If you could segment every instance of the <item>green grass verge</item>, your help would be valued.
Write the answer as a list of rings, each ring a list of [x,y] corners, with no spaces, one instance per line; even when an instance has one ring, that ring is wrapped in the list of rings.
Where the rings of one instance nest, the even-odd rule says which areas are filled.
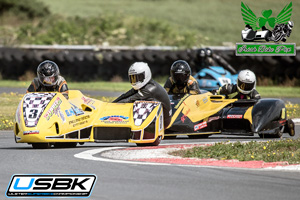
[[[0,113],[0,130],[12,130],[13,128],[15,113],[19,103],[23,96],[23,94],[19,94],[13,93],[8,94],[4,93],[5,94],[0,94],[0,108],[1,106]]]
[[[35,8],[36,15],[30,18],[25,17],[30,14],[23,7],[19,8],[19,12],[12,12],[17,9],[11,9],[11,13],[2,12],[1,18],[0,35],[0,40],[2,44],[12,45],[17,44],[69,44],[76,45],[80,44],[101,45],[172,45],[182,47],[216,45],[221,45],[225,42],[233,44],[237,42],[242,42],[241,37],[241,31],[245,25],[242,18],[241,11],[241,2],[234,0],[209,0],[109,0],[62,0],[38,0],[49,7],[39,9],[51,10],[51,13],[45,12],[37,12],[36,8],[41,7],[36,5],[37,3],[33,1],[28,1],[22,4],[28,4],[29,8]],[[289,0],[275,0],[271,2],[267,0],[256,2],[248,0],[243,0],[258,17],[262,17],[261,11],[271,9],[273,12],[271,17],[276,17],[281,10],[291,1]],[[299,43],[300,39],[299,29],[296,26],[287,42],[292,42]],[[292,20],[300,19],[300,12],[296,12],[300,7],[300,2],[294,0],[293,5]],[[39,17],[33,17],[40,16],[38,13],[46,13]]]
[[[72,88],[82,90],[86,90],[103,91],[120,91],[122,92],[131,89],[131,86],[129,82],[72,82],[68,83],[69,88]]]
[[[125,16],[133,16],[136,18],[141,18],[154,19],[168,23],[173,26],[178,27],[178,31],[182,30],[197,31],[202,38],[199,43],[195,43],[194,46],[207,45],[222,45],[223,42],[233,42],[231,43],[241,42],[241,31],[244,27],[244,24],[241,13],[241,1],[231,0],[221,1],[223,0],[159,0],[112,0],[108,1],[104,0],[63,0],[54,0],[50,1],[46,0],[40,0],[49,6],[51,12],[57,14],[72,17],[77,15],[83,17],[92,17],[100,14],[121,13]],[[274,0],[271,4],[269,0],[263,0],[256,2],[248,0],[242,1],[247,4],[257,17],[261,17],[262,10],[272,9],[273,12],[272,17],[276,17],[278,14],[290,0]],[[300,2],[293,1],[292,21],[300,18],[300,12],[296,12],[300,7]],[[287,41],[299,43],[300,39],[299,29],[295,29]]]
[[[257,90],[261,95],[263,97],[275,97],[279,98],[284,97],[289,97],[300,98],[300,87],[293,87],[275,86],[259,86],[258,85]]]
[[[237,142],[233,143],[216,143],[215,145],[206,147],[195,147],[191,149],[177,151],[171,154],[184,157],[209,158],[214,158],[220,160],[236,159],[240,161],[244,161],[261,160],[268,162],[286,161],[290,164],[300,164],[300,139],[286,139],[284,140],[261,142],[253,141],[246,143]]]

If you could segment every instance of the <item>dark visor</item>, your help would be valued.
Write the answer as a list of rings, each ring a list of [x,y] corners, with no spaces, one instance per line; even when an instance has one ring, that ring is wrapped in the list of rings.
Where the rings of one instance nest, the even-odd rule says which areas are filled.
[[[129,75],[129,79],[131,84],[136,84],[138,82],[143,82],[145,78],[145,74],[143,71],[143,73],[131,75]]]
[[[247,91],[251,91],[254,87],[255,83],[254,82],[252,83],[245,83],[241,81],[238,79],[238,85],[241,90]]]
[[[176,71],[173,78],[175,83],[178,84],[185,84],[188,80],[189,77],[188,74],[182,73],[176,73]]]

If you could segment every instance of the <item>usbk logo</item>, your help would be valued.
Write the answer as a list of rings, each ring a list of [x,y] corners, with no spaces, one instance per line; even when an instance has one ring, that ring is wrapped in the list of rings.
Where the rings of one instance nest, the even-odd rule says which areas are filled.
[[[9,197],[55,197],[90,197],[92,190],[97,178],[96,175],[87,175],[13,175],[10,182],[6,192],[6,196]]]

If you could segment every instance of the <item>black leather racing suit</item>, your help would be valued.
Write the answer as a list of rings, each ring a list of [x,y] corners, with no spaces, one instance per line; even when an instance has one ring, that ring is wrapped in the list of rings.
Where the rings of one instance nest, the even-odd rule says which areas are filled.
[[[170,100],[166,91],[163,87],[153,80],[150,80],[145,86],[138,90],[136,90],[132,89],[127,92],[123,94],[113,101],[113,103],[132,103],[138,100],[152,101],[156,101],[161,102],[161,103],[163,107],[164,125],[165,129],[169,124],[171,120],[172,115],[172,111],[171,107]]]
[[[68,95],[68,88],[67,83],[63,77],[62,76],[58,76],[58,80],[56,85],[47,87],[41,84],[38,78],[37,77],[33,79],[32,83],[30,85],[27,90],[27,94],[29,92],[59,92],[63,94],[67,99],[69,98]]]
[[[175,84],[173,79],[171,78],[173,77],[169,77],[166,82],[164,86],[165,90],[169,93],[167,94],[177,94],[184,93],[195,94],[199,94],[201,93],[199,87],[197,80],[194,77],[190,76],[190,77],[186,85],[186,86],[181,89]]]

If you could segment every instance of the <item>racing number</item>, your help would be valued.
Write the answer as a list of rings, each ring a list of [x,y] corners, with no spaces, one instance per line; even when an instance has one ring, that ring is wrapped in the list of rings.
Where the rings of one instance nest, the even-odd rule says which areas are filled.
[[[226,79],[221,80],[223,81],[223,84],[228,84],[230,82]]]
[[[37,117],[38,110],[36,109],[31,109],[29,112],[32,114],[29,114],[28,118],[33,119]]]

